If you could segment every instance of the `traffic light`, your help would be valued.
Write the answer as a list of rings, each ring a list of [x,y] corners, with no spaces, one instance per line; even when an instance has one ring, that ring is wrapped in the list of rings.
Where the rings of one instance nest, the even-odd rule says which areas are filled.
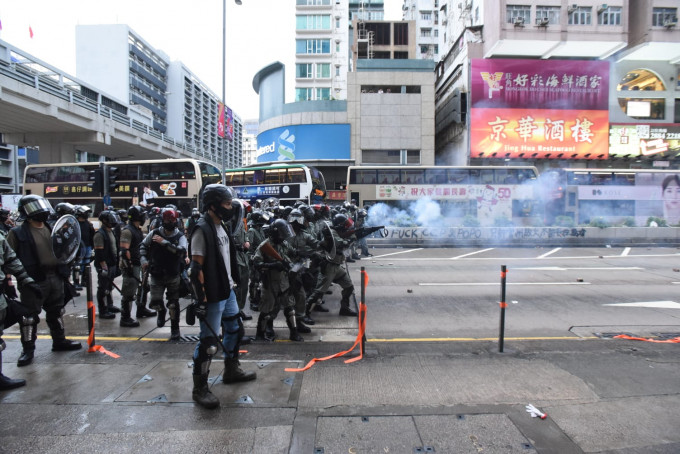
[[[118,167],[106,166],[106,169],[104,185],[105,194],[113,194],[118,186],[116,182],[118,175]]]
[[[103,180],[103,171],[101,167],[88,171],[88,187],[92,189],[92,192],[96,195],[102,195],[104,187]]]

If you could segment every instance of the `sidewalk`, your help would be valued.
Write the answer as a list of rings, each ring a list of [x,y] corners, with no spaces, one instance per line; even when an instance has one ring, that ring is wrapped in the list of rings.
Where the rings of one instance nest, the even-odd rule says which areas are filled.
[[[51,353],[49,336],[39,336],[34,364],[19,369],[15,365],[21,349],[14,327],[5,334],[4,373],[13,378],[26,378],[28,386],[0,394],[0,452],[88,453],[147,452],[320,453],[577,453],[581,452],[680,453],[680,356],[677,344],[656,344],[626,340],[582,339],[517,342],[506,338],[505,353],[498,353],[497,343],[485,341],[455,342],[370,342],[370,332],[365,359],[347,365],[340,358],[319,363],[304,373],[285,372],[285,367],[301,367],[314,357],[326,356],[350,347],[356,335],[356,319],[320,313],[314,336],[303,343],[282,342],[249,344],[241,366],[258,372],[257,381],[227,386],[221,383],[222,361],[214,361],[211,370],[212,389],[223,405],[213,412],[194,405],[191,398],[191,357],[198,328],[181,326],[186,342],[168,343],[169,328],[155,329],[155,319],[143,320],[140,328],[120,330],[118,320],[98,322],[97,342],[120,358],[85,351]],[[85,339],[84,297],[79,297],[76,307],[67,307],[68,336]],[[524,407],[531,403],[548,414],[546,421],[530,417]],[[284,320],[277,320],[277,333],[285,339]],[[252,320],[246,324],[248,335],[253,332]]]

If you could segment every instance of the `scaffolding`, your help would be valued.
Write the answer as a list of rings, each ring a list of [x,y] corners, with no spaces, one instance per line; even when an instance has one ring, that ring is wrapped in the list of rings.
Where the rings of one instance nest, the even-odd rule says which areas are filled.
[[[357,26],[357,59],[374,59],[374,50],[375,32],[366,29],[366,17],[365,4],[362,0],[360,4]]]

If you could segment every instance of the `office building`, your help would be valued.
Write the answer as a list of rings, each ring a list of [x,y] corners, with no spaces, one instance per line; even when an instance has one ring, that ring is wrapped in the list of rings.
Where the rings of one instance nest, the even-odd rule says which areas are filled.
[[[180,61],[171,61],[170,57],[155,48],[125,24],[108,25],[77,25],[76,30],[76,67],[77,77],[128,103],[128,115],[134,120],[144,124],[168,137],[184,143],[195,150],[197,158],[206,159],[220,166],[224,163],[227,168],[240,166],[242,154],[242,123],[237,114],[231,112],[233,139],[219,137],[217,126],[220,97],[213,92]]]

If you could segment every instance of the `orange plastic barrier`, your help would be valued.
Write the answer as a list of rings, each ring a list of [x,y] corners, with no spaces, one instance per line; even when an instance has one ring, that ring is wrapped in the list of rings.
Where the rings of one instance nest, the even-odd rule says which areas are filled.
[[[347,363],[351,363],[359,360],[363,358],[364,351],[364,347],[366,323],[366,318],[367,308],[363,301],[359,301],[358,319],[359,331],[356,340],[350,349],[326,357],[318,358],[314,358],[307,363],[307,365],[302,368],[286,368],[285,372],[302,372],[311,368],[315,363],[335,358],[341,357],[351,352],[359,345],[360,349],[359,355],[353,358],[348,359],[343,362]],[[368,282],[368,276],[366,272],[362,270],[362,278],[364,292]]]
[[[661,340],[648,338],[635,337],[623,334],[615,336],[613,338],[632,340],[644,341],[648,342],[659,343],[680,343],[680,337],[677,337],[665,340]]]

